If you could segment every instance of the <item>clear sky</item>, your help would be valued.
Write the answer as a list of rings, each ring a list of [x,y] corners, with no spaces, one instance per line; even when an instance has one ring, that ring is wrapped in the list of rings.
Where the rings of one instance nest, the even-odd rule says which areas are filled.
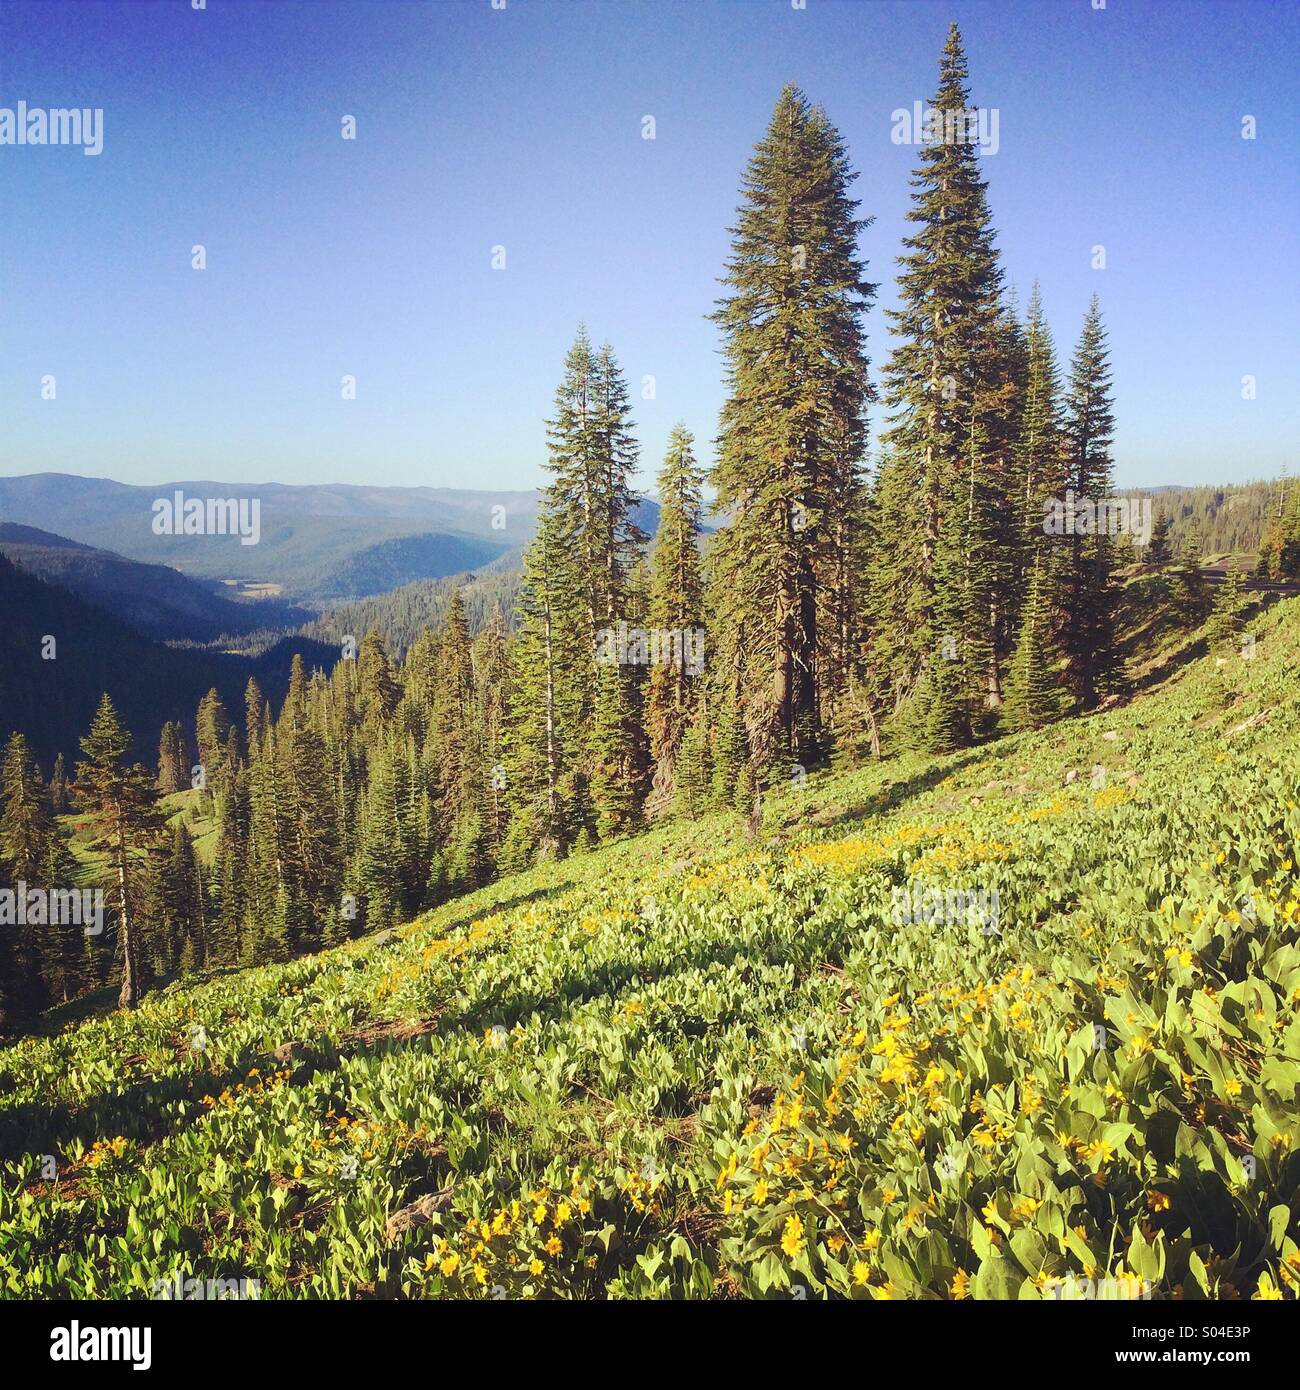
[[[882,293],[868,321],[872,362],[882,364],[914,148],[891,142],[891,111],[930,97],[949,19],[963,26],[975,102],[999,110],[999,150],[982,158],[1008,276],[1025,296],[1037,276],[1061,357],[1068,357],[1090,293],[1101,294],[1117,378],[1117,480],[1126,485],[1243,480],[1300,465],[1300,7],[1288,0],[1055,0],[806,0],[536,0],[305,0],[211,0],[198,12],[185,0],[5,0],[0,6],[0,107],[103,107],[104,152],[0,145],[0,474],[61,470],[148,484],[173,478],[527,488],[542,480],[543,420],[577,321],[613,344],[632,383],[643,467],[653,475],[673,421],[684,418],[709,458],[723,391],[712,308],[743,167],[787,79],[824,105],[847,139],[869,228],[861,244]],[[357,377],[357,400],[339,399],[343,374]],[[206,246],[208,269],[191,269],[192,245]],[[40,399],[44,375],[56,377],[57,399]],[[343,116],[356,117],[356,141],[341,138]],[[1257,378],[1257,399],[1242,400],[1244,375]],[[656,399],[641,400],[643,377],[655,377]],[[1240,137],[1245,115],[1258,122],[1254,141]],[[1093,246],[1105,246],[1106,269],[1092,268]]]

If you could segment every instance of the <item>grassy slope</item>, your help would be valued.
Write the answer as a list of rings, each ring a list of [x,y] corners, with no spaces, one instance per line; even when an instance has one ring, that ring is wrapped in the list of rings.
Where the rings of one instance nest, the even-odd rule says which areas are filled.
[[[1053,1278],[1136,1274],[1163,1296],[1294,1295],[1297,1254],[1300,848],[1300,600],[1259,617],[1255,660],[1203,658],[1128,707],[937,760],[901,759],[776,792],[756,842],[728,815],[668,829],[500,882],[384,937],[290,964],[174,986],[144,1006],[0,1052],[0,1287],[12,1294],[132,1295],[173,1272],[260,1279],[263,1296],[780,1294],[792,1284],[861,1298],[1046,1295]],[[891,920],[891,891],[908,884],[999,893],[999,923]],[[41,1181],[38,1155],[58,1155],[59,1179]],[[438,1192],[432,1221],[404,1210]]]

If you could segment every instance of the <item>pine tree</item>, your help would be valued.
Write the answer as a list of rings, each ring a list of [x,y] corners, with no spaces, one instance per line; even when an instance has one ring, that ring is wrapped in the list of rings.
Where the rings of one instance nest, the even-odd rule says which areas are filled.
[[[582,327],[566,359],[551,418],[547,423],[548,468],[553,478],[546,495],[563,544],[555,550],[556,562],[568,571],[567,581],[586,614],[585,642],[568,653],[569,676],[578,697],[575,723],[567,744],[576,761],[567,778],[568,812],[560,841],[577,845],[595,829],[588,797],[597,782],[606,805],[600,816],[606,824],[623,820],[613,806],[641,796],[642,759],[624,702],[636,702],[635,692],[626,681],[616,689],[594,669],[595,648],[600,634],[627,620],[631,572],[638,547],[647,539],[634,520],[636,497],[631,486],[638,453],[631,428],[627,386],[609,344],[594,352]],[[604,710],[599,734],[595,726],[597,697],[603,690]]]
[[[596,466],[594,493],[585,507],[577,533],[594,568],[587,576],[587,591],[591,595],[595,628],[617,621],[626,611],[630,571],[638,552],[648,538],[634,519],[638,499],[632,485],[639,452],[632,434],[628,386],[610,345],[606,342],[596,354],[594,375]],[[555,489],[556,504],[563,505],[563,491]]]
[[[215,876],[219,905],[217,927],[211,942],[204,942],[202,951],[196,951],[196,965],[204,962],[210,949],[226,963],[234,963],[241,958],[240,946],[244,922],[250,910],[256,911],[259,904],[251,895],[249,838],[252,818],[251,795],[251,773],[241,770],[217,799],[217,840],[215,858]]]
[[[53,1002],[66,1002],[77,994],[84,981],[84,958],[94,937],[86,932],[86,923],[67,920],[63,922],[49,921],[41,933],[37,945],[41,973],[47,999]],[[78,867],[70,847],[69,835],[56,823],[46,841],[44,860],[40,881],[52,889],[71,888],[77,881]]]
[[[1172,555],[1171,533],[1172,521],[1168,513],[1162,513],[1155,519],[1144,559],[1147,564],[1154,567],[1162,567],[1170,563]]]
[[[1049,606],[1047,573],[1050,557],[1046,547],[1039,547],[1036,562],[1030,572],[1028,592],[1023,606],[1020,630],[1009,672],[1003,718],[1006,727],[1013,731],[1037,729],[1059,717],[1062,708],[1055,670],[1057,655],[1054,644],[1055,615]]]
[[[1178,562],[1178,581],[1189,618],[1198,623],[1205,614],[1206,583],[1202,570],[1203,561],[1202,534],[1199,519],[1193,518],[1187,527],[1179,551]]]
[[[696,703],[695,689],[700,673],[689,670],[684,643],[687,635],[703,637],[703,582],[700,551],[703,473],[694,456],[692,435],[680,421],[673,429],[658,481],[660,508],[659,522],[651,558],[648,622],[652,629],[679,634],[684,647],[672,660],[659,662],[650,672],[645,704],[645,721],[654,768],[654,788],[661,805],[671,797],[677,754]]]
[[[1059,637],[1069,661],[1068,677],[1079,706],[1092,709],[1102,695],[1123,688],[1123,669],[1116,634],[1118,589],[1114,576],[1113,542],[1099,519],[1090,530],[1077,525],[1068,540],[1068,558],[1064,586],[1065,621]],[[1107,346],[1097,297],[1093,296],[1072,362],[1063,431],[1067,470],[1067,492],[1097,508],[1112,492],[1111,442],[1114,428]]]
[[[698,818],[710,805],[713,768],[708,738],[708,722],[702,700],[694,710],[686,726],[679,745],[675,767],[673,809],[676,814],[691,819]]]
[[[42,883],[41,869],[44,862],[49,838],[54,828],[39,770],[26,739],[21,733],[13,733],[6,744],[0,772],[0,856],[12,877],[34,885]]]
[[[1276,530],[1277,534],[1276,558],[1273,569],[1273,577],[1282,581],[1294,581],[1300,578],[1300,485],[1293,485],[1289,502],[1281,512]]]
[[[47,797],[51,813],[56,816],[62,816],[68,814],[70,807],[68,784],[64,755],[61,751],[56,757],[47,791]]]
[[[1024,398],[1016,456],[1017,476],[1016,490],[1022,522],[1021,578],[1027,583],[1030,571],[1038,567],[1043,584],[1051,581],[1038,563],[1044,534],[1045,503],[1062,497],[1066,484],[1059,402],[1059,379],[1052,336],[1044,316],[1040,287],[1035,283],[1029,302],[1025,327],[1025,357]]]
[[[437,638],[437,659],[428,736],[434,760],[439,848],[444,862],[445,883],[454,894],[477,887],[486,871],[488,829],[484,814],[484,782],[481,737],[476,707],[473,662],[469,634],[459,593],[454,591]]]
[[[263,736],[267,713],[265,697],[256,679],[251,676],[244,691],[245,717],[244,725],[245,741],[251,760],[254,749]]]
[[[221,885],[222,911],[214,917],[207,938],[207,955],[210,962],[233,963],[258,942],[264,922],[270,918],[277,904],[285,900],[286,882],[285,846],[290,833],[282,789],[278,783],[278,740],[274,723],[266,718],[250,759],[248,833],[246,846],[230,845],[229,860],[219,851],[215,870]],[[230,875],[239,873],[242,862],[243,874],[236,882]],[[230,916],[224,908],[227,902],[232,906]]]
[[[209,791],[215,790],[223,774],[223,762],[231,723],[229,714],[217,690],[213,688],[203,697],[198,708],[195,725],[199,762],[203,768],[206,785]]]
[[[850,528],[859,521],[867,363],[861,319],[875,291],[864,277],[855,241],[864,225],[848,192],[854,178],[840,134],[795,86],[786,86],[746,170],[724,283],[728,291],[713,316],[723,333],[728,398],[722,410],[719,457],[710,477],[726,524],[715,539],[719,637],[739,681],[739,692],[754,749],[783,753],[809,765],[824,752],[823,717],[839,692],[826,687],[826,668],[837,639],[836,621],[826,622],[826,603],[841,551],[851,552]]]
[[[45,878],[55,829],[39,772],[24,735],[14,732],[5,747],[0,772],[0,880],[17,893],[63,886]],[[52,929],[47,921],[41,924],[25,913],[26,920],[22,925],[8,924],[0,928],[10,939],[7,957],[9,976],[7,984],[8,1007],[15,1015],[28,1016],[44,1008],[50,1000],[42,970],[43,936]]]
[[[631,832],[637,827],[642,796],[641,771],[636,753],[638,740],[632,717],[629,676],[619,664],[609,663],[598,666],[596,678],[596,694],[591,736],[593,760],[590,778],[590,795],[596,821],[596,830],[601,840],[612,839]]]
[[[91,849],[104,850],[115,891],[118,946],[122,962],[119,1008],[134,1009],[139,1002],[141,962],[138,955],[135,874],[141,860],[158,844],[166,819],[157,806],[157,792],[153,777],[139,764],[127,766],[123,761],[134,740],[121,722],[107,692],[102,698],[88,734],[80,743],[86,758],[77,765],[77,792],[92,832]]]
[[[323,733],[305,720],[283,731],[277,746],[276,781],[282,812],[288,823],[282,824],[280,841],[284,872],[280,919],[287,931],[287,946],[292,952],[319,947],[324,922],[341,900],[343,865],[328,751]]]
[[[720,809],[729,809],[748,815],[753,809],[755,789],[753,763],[744,720],[737,700],[723,698],[718,703],[717,729],[712,751],[713,780],[712,789],[712,805]]]
[[[474,662],[479,725],[482,732],[482,775],[485,780],[485,814],[488,831],[488,853],[494,865],[505,834],[508,818],[506,791],[505,740],[512,704],[511,679],[512,665],[504,619],[500,605],[496,605],[488,622],[476,643]]]
[[[1058,375],[1052,337],[1044,315],[1040,287],[1035,283],[1029,301],[1024,331],[1023,399],[1015,457],[1016,469],[1015,495],[1020,513],[1020,531],[1017,540],[1019,566],[1013,586],[1025,596],[1018,615],[1018,631],[1008,675],[1003,722],[1010,729],[1038,728],[1063,713],[1058,670],[1060,655],[1056,638],[1065,620],[1064,578],[1067,558],[1044,530],[1048,511],[1063,502],[1066,485],[1066,465],[1061,428]]]
[[[160,791],[165,797],[190,788],[192,775],[181,724],[168,721],[163,726],[160,739],[157,778]]]
[[[557,390],[551,419],[547,421],[548,469],[553,479],[547,493],[559,527],[569,541],[569,561],[585,607],[592,642],[598,629],[620,619],[626,594],[627,572],[632,556],[645,537],[632,519],[636,500],[631,483],[638,453],[630,429],[630,409],[626,384],[609,345],[593,351],[585,329],[581,326],[564,363],[564,375]]]
[[[409,851],[413,837],[410,819],[409,770],[402,748],[395,738],[390,738],[378,749],[372,762],[362,845],[354,876],[365,906],[365,921],[368,928],[390,927],[403,920],[413,905],[409,884]]]
[[[588,819],[589,807],[583,761],[583,712],[594,663],[586,596],[574,588],[575,565],[572,541],[548,496],[540,509],[536,536],[525,555],[518,611],[518,631],[512,645],[514,706],[506,741],[507,794],[511,811],[505,862],[520,868],[520,856],[560,854],[576,841]]]
[[[163,907],[170,932],[174,963],[183,971],[201,968],[206,962],[206,946],[205,933],[206,917],[201,874],[189,833],[179,821],[173,825],[167,859],[162,869]]]
[[[901,308],[889,313],[899,342],[884,373],[889,424],[882,441],[886,455],[874,493],[876,534],[890,538],[872,564],[869,581],[873,619],[873,669],[885,684],[886,707],[902,717],[909,738],[939,750],[969,741],[1001,698],[1001,666],[1011,627],[1005,577],[1014,561],[1017,469],[1012,465],[1018,427],[1015,380],[1027,347],[1010,326],[983,178],[969,130],[967,68],[959,32],[953,24],[941,58],[939,87],[931,106],[938,114],[912,182],[915,190],[899,283]]]
[[[401,689],[392,661],[382,637],[377,631],[371,631],[363,638],[357,657],[358,707],[364,730],[369,734],[377,734],[393,715],[400,699]]]
[[[1216,588],[1207,629],[1207,644],[1212,648],[1234,643],[1241,632],[1243,600],[1242,576],[1240,570],[1231,567]]]

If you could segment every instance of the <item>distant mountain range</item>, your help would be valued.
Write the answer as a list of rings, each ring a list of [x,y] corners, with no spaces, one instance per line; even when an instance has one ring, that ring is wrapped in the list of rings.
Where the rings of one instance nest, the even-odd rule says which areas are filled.
[[[538,498],[534,492],[478,492],[428,488],[373,488],[351,485],[323,486],[251,485],[189,479],[146,487],[63,474],[40,474],[0,479],[0,520],[37,527],[137,562],[169,566],[198,581],[237,582],[294,601],[322,602],[379,593],[418,580],[439,578],[481,566],[524,545],[533,533]],[[259,543],[245,546],[238,536],[155,534],[155,501],[171,501],[178,492],[186,499],[245,499],[259,503]]]

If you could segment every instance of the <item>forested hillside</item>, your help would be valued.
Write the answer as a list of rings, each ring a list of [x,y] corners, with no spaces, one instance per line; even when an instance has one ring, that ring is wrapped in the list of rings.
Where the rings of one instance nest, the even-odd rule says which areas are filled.
[[[1276,572],[1283,559],[1277,552],[1286,537],[1291,537],[1294,545],[1300,538],[1300,487],[1294,479],[1249,482],[1230,486],[1156,489],[1154,495],[1157,514],[1169,517],[1171,540],[1175,548],[1199,545],[1204,555],[1262,555],[1264,567]],[[1300,566],[1293,557],[1289,563],[1289,574],[1300,574]]]
[[[20,731],[47,773],[60,752],[70,761],[75,756],[77,731],[84,732],[105,689],[110,689],[129,726],[138,737],[134,755],[153,759],[157,731],[166,720],[192,721],[197,703],[208,689],[217,688],[230,702],[239,698],[249,678],[256,677],[277,700],[287,688],[290,664],[295,654],[314,663],[333,658],[333,650],[303,637],[276,638],[274,645],[255,658],[210,651],[175,650],[150,641],[105,609],[81,601],[69,592],[16,567],[0,553],[0,610],[4,615],[5,658],[0,664],[0,740]]]
[[[346,634],[377,634],[394,657],[402,660],[424,631],[441,627],[454,593],[459,595],[470,633],[478,636],[499,609],[507,629],[513,629],[520,579],[518,567],[508,563],[508,557],[469,576],[462,575],[404,585],[385,594],[332,605],[302,629],[305,635],[338,645]]]

